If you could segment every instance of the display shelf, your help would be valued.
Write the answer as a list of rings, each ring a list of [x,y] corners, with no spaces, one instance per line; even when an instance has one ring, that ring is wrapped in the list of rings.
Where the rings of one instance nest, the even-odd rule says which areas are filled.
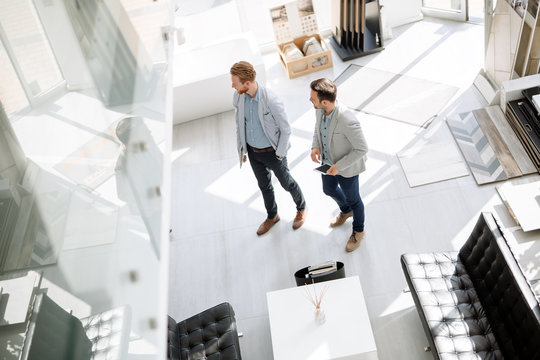
[[[332,8],[332,27],[333,35],[330,40],[336,51],[342,60],[345,61],[377,52],[384,49],[380,13],[379,0],[340,0],[335,2]]]

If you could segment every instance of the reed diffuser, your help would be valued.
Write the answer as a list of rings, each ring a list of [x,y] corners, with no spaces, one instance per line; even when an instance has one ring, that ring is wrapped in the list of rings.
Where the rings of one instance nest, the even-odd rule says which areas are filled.
[[[309,285],[305,285],[306,297],[315,307],[315,311],[314,315],[316,324],[320,325],[324,323],[326,319],[324,311],[321,307],[321,303],[324,296],[328,289],[328,285],[322,288],[321,292],[318,294],[313,282],[312,283],[313,293],[309,290],[310,286]]]

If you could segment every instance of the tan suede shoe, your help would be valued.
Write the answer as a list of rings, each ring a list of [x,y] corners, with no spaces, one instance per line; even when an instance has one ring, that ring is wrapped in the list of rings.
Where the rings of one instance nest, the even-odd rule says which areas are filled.
[[[346,250],[347,252],[351,252],[358,248],[360,245],[361,240],[364,238],[365,234],[365,230],[361,232],[358,232],[353,230],[353,231],[346,245]]]
[[[305,209],[297,211],[296,217],[295,218],[293,222],[292,228],[295,230],[299,228],[304,224],[306,217],[307,212],[307,208],[305,208]]]
[[[353,216],[353,212],[351,211],[347,213],[344,213],[340,212],[337,216],[330,224],[331,227],[336,227],[342,225],[344,222],[345,224],[346,219],[352,216]]]
[[[257,231],[257,235],[262,235],[269,231],[272,226],[280,220],[280,219],[279,215],[277,215],[273,218],[267,218],[259,227]]]

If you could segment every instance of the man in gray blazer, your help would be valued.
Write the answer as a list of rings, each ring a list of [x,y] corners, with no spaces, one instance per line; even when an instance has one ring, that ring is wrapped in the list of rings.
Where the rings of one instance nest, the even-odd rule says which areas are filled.
[[[368,149],[362,129],[354,111],[336,102],[337,89],[334,83],[328,79],[323,78],[314,81],[310,84],[311,90],[310,100],[316,109],[316,122],[313,139],[311,157],[313,161],[330,167],[322,177],[323,192],[335,200],[339,207],[341,212],[330,224],[331,228],[342,225],[349,217],[353,216],[353,230],[346,246],[346,251],[350,252],[356,249],[365,235],[364,226],[364,205],[359,193],[358,175],[365,170],[365,162]]]
[[[256,82],[256,71],[250,63],[242,61],[233,65],[230,70],[232,86],[236,91],[233,98],[233,103],[235,110],[237,141],[237,147],[240,157],[240,166],[249,156],[250,163],[262,193],[267,214],[267,218],[259,227],[257,231],[258,236],[264,234],[276,223],[280,220],[277,210],[273,188],[271,181],[271,170],[278,179],[282,187],[290,193],[296,205],[297,213],[292,226],[296,230],[304,224],[306,215],[306,203],[300,187],[290,174],[286,157],[290,144],[289,140],[291,132],[283,104],[273,92]]]

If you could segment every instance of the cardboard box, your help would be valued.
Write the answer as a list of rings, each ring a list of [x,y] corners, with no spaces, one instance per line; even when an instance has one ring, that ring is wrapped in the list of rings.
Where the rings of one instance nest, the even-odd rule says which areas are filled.
[[[317,23],[311,0],[298,0],[270,9],[271,16],[279,54],[283,65],[290,79],[320,70],[328,68],[333,66],[331,52],[319,34]],[[285,56],[284,49],[290,44],[294,44],[302,53],[304,41],[313,36],[319,43],[323,51],[297,59],[291,60]]]

